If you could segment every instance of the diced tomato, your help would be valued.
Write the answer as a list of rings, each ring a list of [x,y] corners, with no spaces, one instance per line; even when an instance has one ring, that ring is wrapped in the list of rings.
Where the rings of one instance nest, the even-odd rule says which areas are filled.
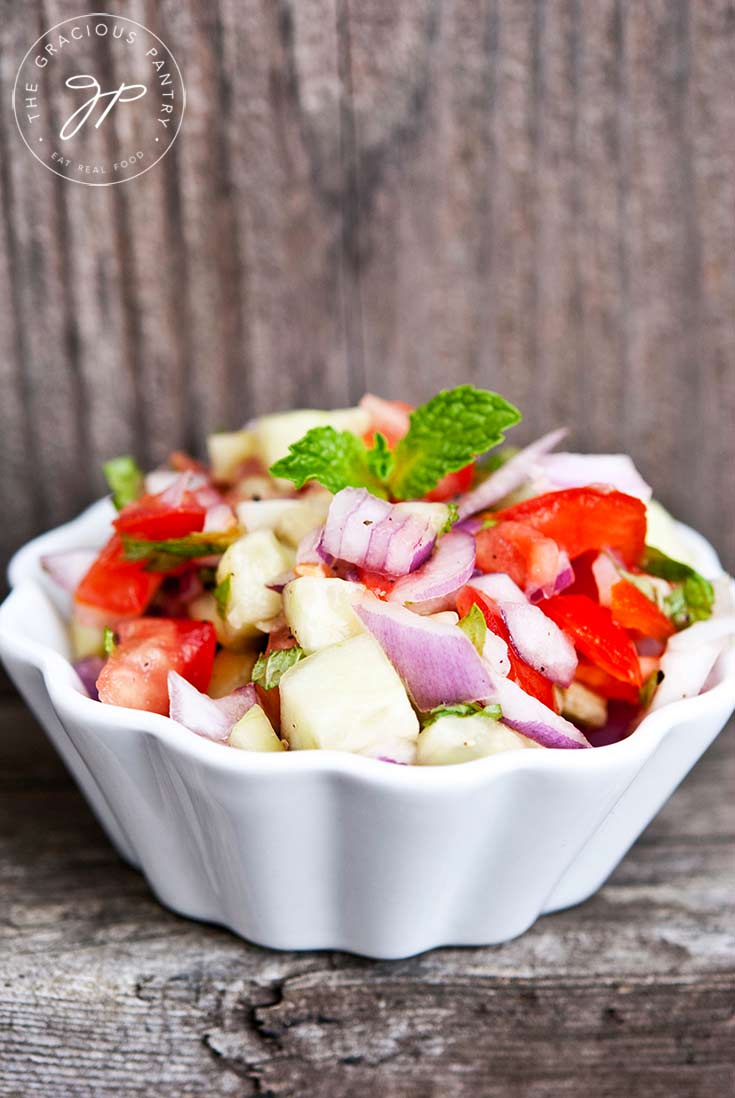
[[[363,568],[358,568],[359,580],[363,585],[377,597],[386,600],[397,580],[398,579],[379,573],[369,571]]]
[[[583,594],[595,601],[599,601],[597,585],[592,567],[599,554],[597,550],[592,550],[578,556],[574,562],[574,582],[564,590],[564,594]]]
[[[575,676],[576,680],[607,699],[615,699],[637,705],[639,701],[639,688],[614,678],[600,667],[580,656]]]
[[[674,624],[648,597],[633,584],[626,580],[621,580],[612,587],[610,608],[614,620],[624,628],[634,630],[646,637],[652,637],[663,642],[676,632]]]
[[[191,492],[185,491],[179,503],[175,505],[168,504],[160,495],[146,495],[123,508],[113,524],[119,533],[150,540],[163,540],[185,536],[203,529],[206,511]]]
[[[77,587],[74,598],[77,603],[98,608],[109,614],[111,625],[116,619],[140,615],[145,610],[163,580],[163,574],[145,571],[144,562],[132,562],[124,560],[124,550],[120,536],[116,533],[107,543]]]
[[[517,585],[525,589],[538,589],[553,584],[559,570],[559,548],[555,541],[528,525],[514,521],[504,521],[479,532],[476,538],[476,565],[484,572],[502,572],[508,574]]]
[[[482,592],[470,586],[464,586],[457,595],[457,610],[461,617],[466,615],[474,603],[479,607],[483,614],[489,630],[501,638],[508,645],[508,653],[511,667],[509,677],[527,693],[535,697],[549,708],[558,711],[552,682],[520,658],[513,647],[505,621],[499,608],[495,602]]]
[[[567,489],[548,493],[526,500],[496,513],[494,517],[500,522],[509,520],[518,521],[531,526],[556,542],[573,559],[588,550],[610,548],[617,551],[628,565],[637,564],[643,552],[646,532],[646,509],[641,500],[617,491],[587,486]]]
[[[455,472],[446,474],[431,491],[423,497],[426,501],[444,502],[469,490],[472,483],[474,472],[474,461]]]
[[[409,417],[413,409],[412,405],[401,401],[393,401],[385,400],[372,394],[365,394],[360,401],[360,407],[369,414],[371,421],[370,429],[364,434],[363,439],[368,446],[372,445],[376,431],[380,432],[385,438],[391,448],[406,434],[409,428]]]
[[[601,606],[585,595],[570,595],[562,594],[538,603],[540,608],[570,636],[577,650],[614,678],[636,687],[641,687],[642,679],[638,656],[632,641],[626,631],[614,621],[611,611],[607,607]]]
[[[120,627],[118,643],[102,669],[97,684],[100,700],[109,704],[167,714],[169,710],[167,679],[169,670],[176,671],[201,691],[206,691],[209,685],[216,646],[216,634],[212,623],[180,619],[146,617],[123,623]]]

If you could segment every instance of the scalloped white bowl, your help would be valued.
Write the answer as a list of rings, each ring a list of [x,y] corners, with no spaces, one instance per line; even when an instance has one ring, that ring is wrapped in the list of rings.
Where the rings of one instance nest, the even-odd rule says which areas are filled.
[[[624,742],[587,751],[516,751],[451,767],[401,767],[349,754],[324,751],[253,755],[208,742],[162,716],[103,705],[85,696],[69,660],[64,598],[42,572],[39,557],[48,552],[103,544],[113,509],[105,499],[71,522],[29,543],[14,556],[9,572],[13,590],[0,609],[0,655],[17,686],[66,763],[120,855],[143,872],[159,901],[187,917],[221,924],[259,945],[286,950],[339,949],[383,960],[409,956],[440,945],[497,944],[523,933],[540,915],[577,904],[595,892],[726,723],[735,706],[735,655],[731,649],[720,658],[707,693],[654,711]],[[680,525],[679,533],[709,576],[722,573],[716,553],[700,535]]]

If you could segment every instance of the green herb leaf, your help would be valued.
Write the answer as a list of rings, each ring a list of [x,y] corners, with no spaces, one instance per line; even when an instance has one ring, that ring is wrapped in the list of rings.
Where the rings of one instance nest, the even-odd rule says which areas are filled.
[[[643,708],[647,708],[651,703],[657,688],[664,679],[664,672],[659,669],[650,674],[645,680],[642,685],[639,692],[639,698],[640,704]]]
[[[502,442],[504,430],[521,421],[521,412],[497,394],[463,384],[451,390],[442,391],[411,414],[409,431],[395,448],[395,468],[389,480],[389,486],[393,497],[403,499],[420,498],[436,486],[444,475],[461,469],[473,459]]]
[[[316,480],[334,493],[348,486],[368,488],[375,496],[386,497],[385,487],[371,466],[385,466],[385,439],[380,443],[376,458],[369,458],[369,452],[360,438],[348,431],[339,432],[330,426],[312,428],[299,440],[289,447],[289,454],[272,465],[270,469],[271,476],[289,479],[300,489],[308,480]]]
[[[122,539],[126,561],[147,561],[147,570],[157,572],[167,572],[178,566],[182,561],[223,554],[230,545],[240,536],[238,532],[226,531],[226,532],[206,534],[202,533],[194,533],[184,537],[157,541],[152,541],[123,535]]]
[[[442,717],[448,716],[465,717],[474,716],[479,714],[494,720],[501,720],[502,714],[500,705],[493,703],[484,706],[480,703],[459,703],[452,705],[435,707],[424,717],[423,728],[427,727]]]
[[[213,593],[217,606],[219,616],[224,619],[226,615],[230,595],[232,579],[232,575],[230,572],[221,582],[215,586]]]
[[[440,537],[444,534],[449,532],[457,521],[459,520],[459,511],[457,506],[453,501],[449,501],[446,505],[448,509],[448,513],[446,521],[444,525],[439,532]]]
[[[139,498],[143,490],[143,474],[132,456],[127,455],[117,457],[106,462],[103,466],[103,473],[112,494],[113,502],[116,509],[120,510],[129,503]]]
[[[674,560],[658,549],[647,546],[641,564],[642,571],[663,578],[676,585],[664,602],[664,610],[671,618],[678,628],[684,628],[694,622],[707,619],[711,616],[714,602],[714,589],[710,581],[705,578],[687,564]]]
[[[260,685],[263,689],[268,690],[272,689],[278,685],[284,673],[305,656],[303,649],[297,646],[291,648],[273,651],[267,655],[263,653],[259,657],[254,666],[251,677],[251,681]]]
[[[482,655],[487,632],[487,624],[484,615],[477,604],[473,603],[468,612],[464,617],[459,620],[458,625],[468,637],[479,654]]]
[[[372,448],[367,450],[366,457],[367,466],[372,474],[382,482],[388,478],[394,465],[394,456],[383,433],[377,432],[375,434]]]
[[[117,646],[117,642],[115,633],[110,627],[105,627],[103,637],[103,648],[106,656],[112,655]]]

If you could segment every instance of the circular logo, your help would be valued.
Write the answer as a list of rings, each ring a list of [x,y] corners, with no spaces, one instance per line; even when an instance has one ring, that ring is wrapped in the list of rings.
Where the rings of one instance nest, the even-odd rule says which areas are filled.
[[[19,132],[33,155],[49,170],[62,177],[90,186],[105,186],[131,180],[152,168],[169,150],[179,132],[185,107],[185,88],[177,62],[166,44],[145,26],[130,19],[106,13],[93,13],[58,23],[34,42],[19,66],[13,90],[13,108]]]

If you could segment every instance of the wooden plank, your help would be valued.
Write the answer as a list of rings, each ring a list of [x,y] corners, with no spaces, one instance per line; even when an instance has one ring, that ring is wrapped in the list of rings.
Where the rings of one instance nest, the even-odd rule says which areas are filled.
[[[40,733],[19,702],[10,698],[0,712],[4,734],[0,750],[0,1030],[3,1036],[0,1096],[155,1095],[164,1098],[202,1093],[359,1096],[377,1085],[388,1096],[532,1095],[551,1096],[695,1096],[728,1093],[734,1078],[731,1046],[735,819],[729,794],[735,774],[732,730],[722,736],[598,895],[577,909],[547,917],[519,939],[492,949],[438,950],[403,962],[373,963],[344,955],[275,953],[244,944],[226,932],[190,923],[165,911],[152,899],[142,878],[119,862],[55,759],[32,742]]]

